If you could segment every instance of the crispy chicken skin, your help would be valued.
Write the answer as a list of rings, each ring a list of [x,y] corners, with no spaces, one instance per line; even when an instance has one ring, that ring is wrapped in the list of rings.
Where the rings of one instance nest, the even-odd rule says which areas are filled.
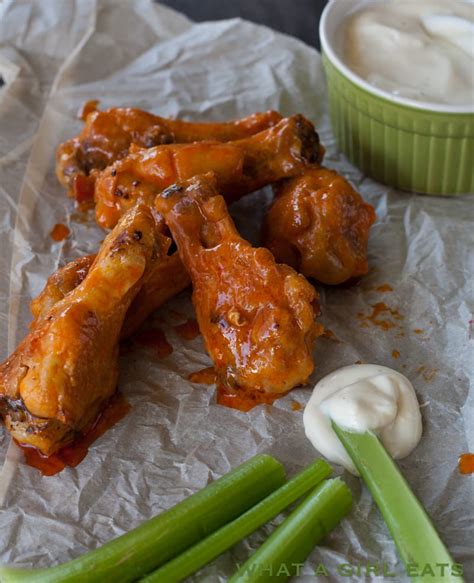
[[[102,170],[115,161],[126,156],[132,143],[146,148],[169,143],[190,143],[195,141],[212,140],[222,142],[242,139],[255,134],[276,124],[282,117],[279,113],[272,111],[253,114],[243,119],[220,123],[196,123],[163,118],[141,110],[132,108],[114,108],[104,111],[97,111],[97,100],[85,105],[85,126],[79,135],[61,144],[58,149],[56,171],[59,181],[68,188],[70,196],[76,198],[86,197],[93,185],[93,180],[86,179],[96,170]]]
[[[229,202],[283,178],[298,175],[307,168],[308,164],[318,160],[320,155],[319,140],[312,124],[302,116],[296,115],[282,120],[275,126],[249,138],[228,143],[204,142],[185,144],[166,145],[148,149],[132,147],[129,155],[110,166],[98,176],[95,186],[96,220],[102,227],[109,228],[114,226],[122,214],[137,202],[152,205],[157,194],[175,182],[208,172],[213,172],[217,179],[218,188]]]
[[[264,245],[271,250],[277,260],[292,266],[307,277],[313,278],[325,284],[340,284],[352,278],[366,274],[368,270],[367,249],[369,231],[376,218],[374,208],[364,201],[348,182],[336,172],[322,167],[314,167],[298,177],[282,181],[276,188],[276,196],[265,218],[263,230]]]
[[[215,364],[218,383],[234,389],[283,393],[306,381],[313,370],[312,348],[315,337],[321,333],[322,327],[314,321],[319,311],[318,296],[313,287],[290,267],[276,264],[272,254],[266,249],[253,247],[239,235],[228,213],[225,199],[217,193],[213,176],[208,174],[171,186],[155,199],[156,209],[163,214],[177,245],[180,256],[190,275],[193,285],[193,301],[200,329],[208,351]]]
[[[0,367],[0,412],[7,428],[19,443],[35,447],[44,455],[50,455],[74,439],[76,435],[88,429],[95,420],[100,410],[115,391],[118,377],[118,343],[126,312],[152,266],[166,255],[168,240],[158,229],[154,212],[149,207],[137,206],[126,215],[106,239],[82,283],[37,319],[37,323],[11,356]]]
[[[48,279],[44,288],[37,297],[33,299],[30,305],[30,309],[34,318],[30,325],[31,331],[35,328],[42,317],[47,314],[52,307],[83,282],[89,271],[97,255],[89,255],[81,257],[70,262],[53,273]]]
[[[132,302],[127,312],[121,334],[121,338],[125,338],[133,334],[152,312],[190,285],[190,280],[188,274],[181,261],[178,252],[170,254],[163,254],[161,260],[153,263],[148,270],[142,286]],[[34,328],[40,319],[44,317],[52,306],[76,288],[85,278],[95,258],[93,254],[72,261],[60,268],[49,277],[44,288],[38,296],[32,301],[30,306],[34,319],[30,327]],[[171,238],[166,237],[164,223],[158,214],[159,229],[163,235],[162,243],[164,252],[168,252],[172,242]]]

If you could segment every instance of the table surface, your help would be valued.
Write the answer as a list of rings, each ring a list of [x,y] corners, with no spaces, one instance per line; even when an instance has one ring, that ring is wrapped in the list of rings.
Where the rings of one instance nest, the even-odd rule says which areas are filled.
[[[319,49],[319,42],[318,27],[321,13],[328,0],[160,0],[160,2],[186,15],[194,21],[216,20],[239,17],[251,21],[268,26],[276,30],[296,37],[308,44]]]

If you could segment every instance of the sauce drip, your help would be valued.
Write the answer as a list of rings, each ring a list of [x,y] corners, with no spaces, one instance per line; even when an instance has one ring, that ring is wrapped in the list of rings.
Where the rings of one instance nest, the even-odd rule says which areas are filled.
[[[391,286],[387,283],[385,283],[375,288],[375,290],[381,293],[393,292],[393,287]]]
[[[372,313],[368,315],[360,311],[357,316],[361,323],[361,327],[367,327],[371,324],[376,325],[385,331],[399,326],[394,320],[402,320],[404,317],[398,310],[390,307],[383,302],[378,302],[372,305]]]
[[[145,330],[135,334],[134,339],[139,345],[152,349],[158,358],[164,358],[172,354],[173,348],[169,342],[168,342],[164,332],[159,328],[154,328]]]
[[[466,475],[474,473],[474,454],[470,453],[465,453],[460,455],[458,461],[458,469],[461,474]]]
[[[57,224],[56,223],[50,233],[50,237],[56,242],[58,242],[62,241],[68,237],[70,233],[70,229],[65,225],[60,223]]]
[[[394,359],[398,359],[400,356],[400,352],[397,350],[392,350],[392,356]]]
[[[438,370],[439,369],[434,368],[430,368],[424,365],[422,365],[416,369],[416,372],[421,375],[426,382],[428,382],[432,380],[436,377]]]
[[[296,401],[292,401],[291,403],[291,407],[293,411],[300,411],[302,408],[302,404]]]
[[[90,100],[86,102],[85,102],[81,108],[78,113],[78,117],[83,121],[86,121],[88,115],[93,112],[97,111],[97,107],[99,103],[99,100]]]
[[[284,394],[274,393],[269,393],[261,391],[244,391],[242,389],[235,391],[227,387],[219,386],[217,390],[217,403],[224,406],[246,412],[261,404],[272,404],[277,399],[285,395]]]
[[[188,376],[188,380],[191,382],[200,384],[211,385],[216,383],[216,372],[214,367],[208,367],[201,370],[192,373]]]
[[[417,328],[412,331],[416,334],[423,334],[424,332],[424,330],[419,328]]]
[[[332,341],[336,343],[342,343],[336,336],[333,331],[327,328],[325,328],[324,331],[321,336]]]
[[[83,435],[78,437],[73,443],[62,448],[62,449],[48,457],[41,454],[37,449],[19,444],[22,448],[24,453],[26,463],[32,467],[39,469],[43,475],[48,476],[54,475],[62,471],[66,467],[76,467],[86,456],[91,445],[109,429],[122,419],[130,410],[131,406],[121,394],[117,393],[109,401],[106,407],[99,415],[97,419],[90,429]]]
[[[189,341],[194,339],[201,334],[200,332],[198,324],[196,320],[191,318],[181,324],[174,326],[174,328],[180,338]]]
[[[71,187],[79,209],[84,212],[91,208],[94,200],[94,195],[95,183],[92,177],[81,174],[77,174],[73,177]]]

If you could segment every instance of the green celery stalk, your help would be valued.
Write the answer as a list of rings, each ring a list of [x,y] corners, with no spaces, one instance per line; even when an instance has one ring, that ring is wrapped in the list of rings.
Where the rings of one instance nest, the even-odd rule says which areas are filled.
[[[270,520],[330,475],[332,470],[328,463],[322,460],[317,460],[252,508],[234,520],[213,533],[145,578],[140,581],[144,583],[173,583],[181,581],[211,561]]]
[[[258,455],[173,507],[131,531],[97,549],[67,563],[46,569],[18,569],[0,566],[0,582],[5,583],[18,583],[22,582],[41,583],[102,583],[109,580],[118,583],[135,581],[168,561],[212,532],[234,519],[253,506],[285,482],[285,472],[283,466],[273,457],[266,455]]]
[[[345,430],[333,422],[333,427],[371,493],[383,516],[398,549],[400,555],[407,568],[407,572],[416,581],[434,581],[433,574],[427,573],[423,576],[423,569],[427,565],[436,570],[436,564],[448,564],[450,568],[454,562],[438,535],[430,519],[399,470],[397,466],[377,437],[372,432],[358,433]],[[462,583],[462,577],[445,573],[444,577],[436,578],[444,582],[453,581]]]
[[[285,581],[297,573],[303,562],[318,543],[341,521],[351,508],[352,502],[352,496],[349,489],[343,481],[338,478],[325,481],[312,492],[270,536],[229,581],[229,583],[264,583],[278,581]]]

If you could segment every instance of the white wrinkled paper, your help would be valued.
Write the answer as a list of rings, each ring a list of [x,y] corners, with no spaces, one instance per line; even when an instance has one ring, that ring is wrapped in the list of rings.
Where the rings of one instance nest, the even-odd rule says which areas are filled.
[[[458,454],[474,450],[472,395],[467,397],[473,367],[471,331],[474,230],[473,196],[454,198],[428,197],[394,191],[363,176],[337,152],[328,121],[324,79],[318,52],[297,40],[239,19],[195,25],[181,15],[147,0],[129,2],[82,0],[53,1],[11,0],[0,5],[0,71],[7,84],[0,89],[0,331],[2,361],[11,352],[31,321],[28,303],[42,288],[48,275],[70,259],[95,251],[104,234],[91,220],[83,222],[54,175],[54,155],[57,145],[81,129],[75,114],[85,100],[100,99],[102,107],[130,105],[163,115],[195,120],[225,120],[272,108],[287,114],[301,112],[313,121],[327,150],[325,163],[345,175],[378,210],[369,246],[370,273],[357,287],[320,288],[324,323],[341,342],[320,338],[315,347],[316,370],[308,387],[297,389],[274,404],[243,413],[216,405],[214,388],[188,382],[188,374],[211,364],[200,339],[183,342],[175,332],[171,308],[193,316],[189,293],[184,293],[156,314],[175,352],[161,361],[145,349],[136,349],[121,359],[120,389],[134,407],[129,415],[94,444],[84,462],[51,478],[25,465],[12,447],[0,479],[5,504],[0,515],[0,561],[23,566],[46,566],[71,559],[125,532],[167,508],[260,451],[277,456],[290,476],[318,456],[304,436],[301,411],[292,410],[293,401],[306,404],[312,384],[335,368],[361,360],[397,368],[412,380],[422,407],[424,431],[420,445],[400,466],[457,562],[464,563],[467,581],[474,578],[472,535],[472,479],[457,472]],[[343,473],[356,499],[351,515],[310,556],[298,581],[341,581],[336,569],[341,564],[386,563],[399,574],[392,580],[405,581],[390,535],[367,491],[356,477]],[[265,538],[281,517],[229,551],[194,577],[196,581],[224,581]],[[250,195],[231,208],[243,235],[258,243],[260,221],[270,198],[270,190]],[[369,314],[375,302],[384,302],[405,316],[386,332],[371,323],[364,328],[358,313]],[[72,236],[60,244],[48,237],[52,226],[59,222],[68,224]],[[0,462],[4,459],[11,439],[2,429]],[[381,581],[383,577],[355,575],[342,580]],[[387,282],[395,291],[384,294],[373,289]],[[329,577],[313,575],[318,563],[327,569]]]

